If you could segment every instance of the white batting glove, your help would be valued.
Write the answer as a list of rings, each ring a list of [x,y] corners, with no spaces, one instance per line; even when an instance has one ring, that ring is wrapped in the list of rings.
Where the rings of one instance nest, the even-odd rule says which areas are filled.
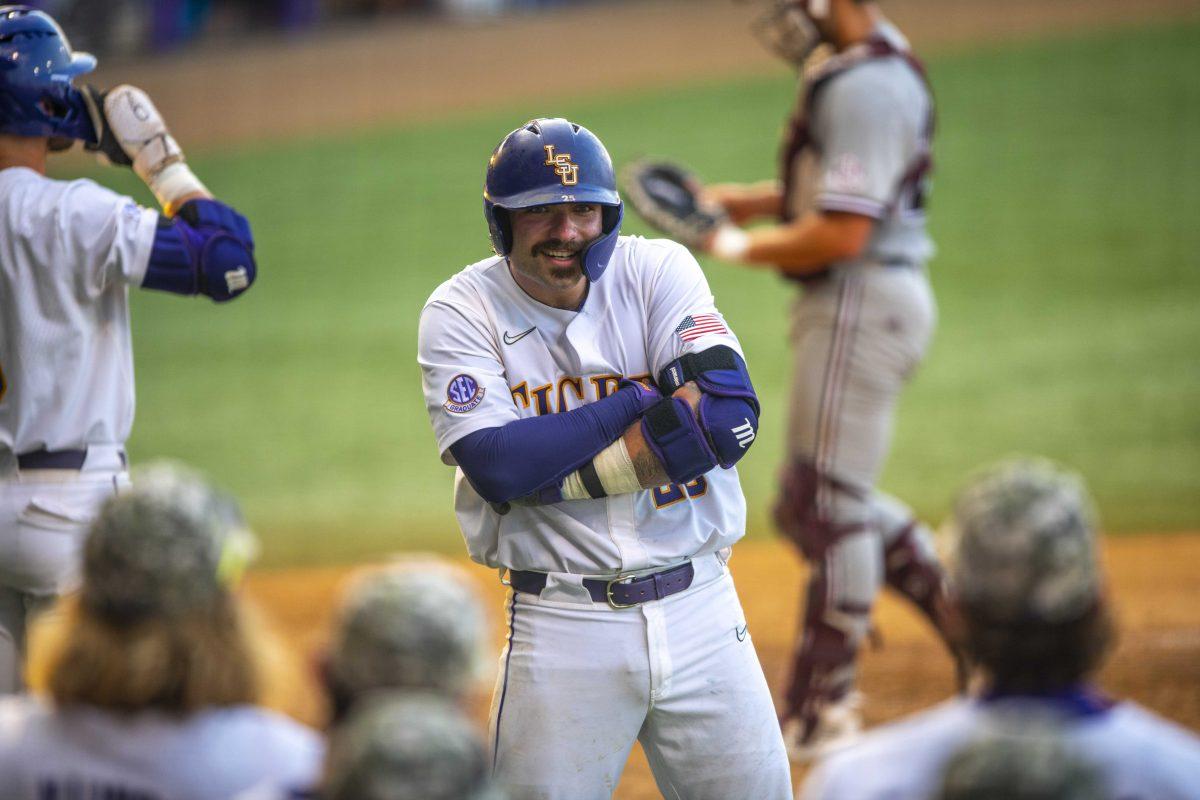
[[[209,194],[207,190],[186,164],[183,153],[175,139],[171,136],[161,115],[145,91],[130,85],[119,85],[103,95],[103,123],[105,131],[97,131],[102,142],[106,133],[111,132],[112,139],[132,163],[133,170],[147,185],[168,214],[173,214],[183,197],[198,193]]]

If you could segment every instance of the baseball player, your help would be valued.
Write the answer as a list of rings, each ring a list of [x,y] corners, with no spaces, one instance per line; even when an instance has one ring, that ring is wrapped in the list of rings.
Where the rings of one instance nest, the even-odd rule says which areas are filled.
[[[783,147],[781,183],[711,186],[706,195],[724,207],[731,220],[706,238],[707,250],[726,261],[774,269],[804,287],[793,307],[791,341],[795,357],[781,492],[775,511],[776,523],[812,565],[802,624],[785,698],[784,735],[793,760],[804,761],[857,735],[859,694],[853,691],[856,653],[869,628],[872,604],[884,583],[912,601],[942,633],[943,576],[926,529],[905,505],[874,488],[887,452],[897,395],[923,358],[934,327],[935,307],[924,265],[933,252],[924,216],[934,108],[924,71],[903,37],[869,0],[781,0],[757,26],[782,55],[805,69],[803,90]],[[747,230],[737,226],[762,217],[774,217],[778,223]]]
[[[269,786],[283,790],[311,786],[318,777],[325,750],[316,733],[284,717],[255,706],[271,676],[264,672],[264,636],[233,591],[255,545],[233,499],[188,470],[163,464],[136,474],[135,487],[105,501],[84,545],[82,590],[61,600],[55,612],[41,617],[33,677],[45,685],[49,700],[31,694],[0,699],[0,795],[7,800],[44,800],[48,798],[175,798],[226,800],[252,788]]]
[[[315,795],[320,800],[503,800],[505,795],[490,778],[490,761],[484,742],[461,710],[447,698],[431,693],[386,691],[371,696],[370,702],[356,706],[347,721],[331,734],[329,753],[321,788]]]
[[[737,340],[717,309],[705,278],[689,251],[673,242],[618,236],[623,211],[608,153],[592,132],[565,119],[536,119],[507,135],[489,159],[483,205],[496,255],[467,267],[433,292],[420,317],[419,350],[427,406],[443,462],[457,466],[454,505],[471,558],[507,573],[509,635],[494,696],[490,731],[495,773],[514,795],[525,798],[598,798],[611,796],[635,739],[640,741],[664,796],[694,798],[788,798],[790,774],[772,703],[726,563],[731,545],[744,535],[745,507],[735,466],[757,434],[759,407]]]
[[[1098,767],[1107,795],[1134,800],[1179,800],[1200,797],[1200,738],[1130,702],[1113,702],[1089,683],[1113,640],[1112,616],[1100,571],[1091,505],[1081,480],[1043,461],[1021,460],[997,466],[972,480],[956,500],[951,526],[957,539],[958,557],[951,571],[953,602],[963,621],[966,647],[982,673],[983,689],[973,698],[957,698],[866,735],[858,745],[832,755],[810,777],[801,796],[808,799],[859,798],[931,797],[956,752],[969,742],[999,729],[1028,730],[1032,722],[1055,724],[1071,756]]]
[[[93,56],[74,52],[52,18],[24,6],[0,5],[0,254],[0,694],[17,690],[27,614],[75,584],[82,536],[99,503],[127,483],[124,443],[130,431],[135,404],[127,295],[129,285],[226,301],[243,293],[256,277],[251,231],[245,219],[213,197],[191,171],[153,104],[141,90],[124,85],[107,92],[74,87],[74,78],[95,68]],[[86,180],[57,181],[46,177],[47,154],[68,147],[78,139],[114,163],[130,166],[147,184],[164,209],[160,214]]]
[[[486,622],[481,603],[468,578],[446,564],[430,560],[417,560],[364,573],[349,591],[335,621],[333,639],[322,662],[322,674],[331,699],[332,722],[336,726],[357,699],[369,693],[386,689],[422,690],[461,700],[477,677]]]

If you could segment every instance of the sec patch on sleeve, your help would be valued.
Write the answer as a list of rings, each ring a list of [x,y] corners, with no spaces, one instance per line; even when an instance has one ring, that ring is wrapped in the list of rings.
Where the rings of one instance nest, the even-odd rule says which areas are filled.
[[[475,379],[471,376],[466,374],[460,374],[452,378],[447,387],[447,400],[443,405],[449,412],[462,414],[471,411],[481,403],[485,393],[485,388]]]

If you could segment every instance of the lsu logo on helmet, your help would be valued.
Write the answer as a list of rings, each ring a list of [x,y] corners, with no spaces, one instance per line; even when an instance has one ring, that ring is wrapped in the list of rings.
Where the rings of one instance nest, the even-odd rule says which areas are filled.
[[[555,153],[555,145],[547,143],[544,147],[546,154],[545,165],[554,167],[554,171],[559,177],[563,186],[573,186],[578,184],[579,166],[571,161],[571,153]]]

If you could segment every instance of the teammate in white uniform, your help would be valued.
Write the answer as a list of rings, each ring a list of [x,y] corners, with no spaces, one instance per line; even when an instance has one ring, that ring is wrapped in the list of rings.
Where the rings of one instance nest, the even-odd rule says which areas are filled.
[[[524,798],[599,798],[611,796],[635,740],[640,741],[664,796],[692,798],[788,798],[790,775],[772,703],[725,561],[744,531],[745,505],[734,465],[757,434],[758,407],[736,338],[722,319],[701,269],[685,248],[670,242],[618,236],[622,211],[608,154],[595,135],[564,119],[541,119],[520,127],[500,142],[489,163],[483,204],[497,255],[470,266],[435,290],[421,314],[419,349],[427,406],[443,461],[457,465],[454,505],[471,558],[510,576],[509,636],[494,697],[491,724],[494,769],[513,795]]]
[[[905,505],[875,488],[890,442],[893,414],[898,395],[923,358],[934,328],[935,304],[923,265],[933,252],[924,213],[934,114],[933,101],[923,71],[902,35],[882,17],[876,4],[863,0],[779,0],[758,27],[782,56],[805,69],[803,89],[783,147],[780,183],[713,186],[708,191],[738,225],[771,216],[779,223],[746,231],[731,224],[717,231],[708,245],[712,253],[726,260],[771,268],[804,286],[792,309],[791,342],[795,358],[784,464],[775,518],[780,531],[799,548],[812,568],[790,681],[785,693],[784,732],[791,756],[800,762],[854,737],[858,729],[858,693],[854,691],[856,654],[869,629],[874,598],[885,584],[915,604],[945,637],[943,575],[926,528]]]
[[[1098,561],[1091,504],[1080,480],[1042,461],[1018,461],[995,468],[970,483],[957,500],[954,515],[959,555],[952,571],[952,595],[966,626],[965,644],[987,682],[980,696],[953,700],[868,734],[860,744],[833,755],[812,774],[801,795],[812,800],[929,797],[940,784],[943,771],[962,747],[997,730],[1032,731],[1030,723],[1053,724],[1070,755],[1097,767],[1109,796],[1126,800],[1179,800],[1200,798],[1200,738],[1130,702],[1112,702],[1086,684],[1112,643],[1113,628]]]
[[[39,620],[42,629],[31,675],[50,696],[20,695],[0,699],[0,796],[7,800],[45,800],[49,798],[125,798],[129,800],[227,800],[248,789],[290,790],[314,785],[325,751],[317,733],[255,704],[270,683],[262,631],[245,612],[233,589],[255,545],[233,499],[189,471],[161,465],[135,474],[135,486],[103,504],[84,546],[82,590],[61,600],[55,611]]]
[[[81,537],[98,504],[127,483],[124,445],[134,414],[134,383],[127,295],[129,285],[227,300],[245,291],[256,275],[247,221],[213,199],[190,171],[157,111],[142,91],[124,85],[106,93],[75,89],[71,79],[95,67],[93,56],[72,52],[63,33],[49,16],[19,5],[0,7],[0,161],[0,694],[18,689],[27,615],[76,583]],[[74,139],[81,139],[116,163],[130,165],[147,181],[166,211],[160,215],[87,180],[61,181],[45,177],[47,153],[70,146]]]

